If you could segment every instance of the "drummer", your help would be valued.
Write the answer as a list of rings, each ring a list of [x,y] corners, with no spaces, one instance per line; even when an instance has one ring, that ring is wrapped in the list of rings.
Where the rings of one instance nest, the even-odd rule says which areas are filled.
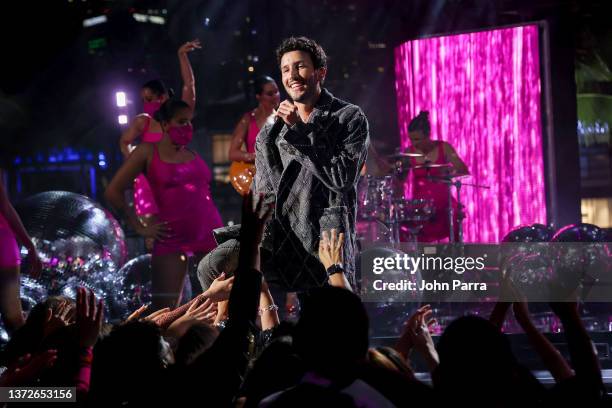
[[[418,237],[418,241],[425,242],[441,241],[450,237],[450,229],[448,212],[449,204],[448,184],[441,182],[445,178],[451,178],[469,174],[468,168],[452,146],[444,141],[431,139],[430,134],[431,127],[429,119],[429,112],[422,111],[409,123],[408,130],[411,144],[408,149],[408,153],[416,153],[420,156],[409,158],[412,169],[411,175],[412,199],[431,199],[434,209],[433,218],[425,224]],[[454,197],[450,200],[454,210],[454,221],[455,241],[457,241],[457,203]]]

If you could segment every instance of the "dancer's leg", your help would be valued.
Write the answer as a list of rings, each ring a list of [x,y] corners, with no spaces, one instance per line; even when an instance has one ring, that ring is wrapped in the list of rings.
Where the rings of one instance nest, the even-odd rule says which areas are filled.
[[[20,295],[20,268],[18,264],[17,266],[0,268],[0,313],[6,329],[9,334],[13,332],[24,324],[25,320],[23,316]]]
[[[181,253],[157,255],[152,257],[152,302],[153,310],[158,310],[166,307],[175,308],[179,303],[185,278],[187,271],[188,260],[187,256]]]

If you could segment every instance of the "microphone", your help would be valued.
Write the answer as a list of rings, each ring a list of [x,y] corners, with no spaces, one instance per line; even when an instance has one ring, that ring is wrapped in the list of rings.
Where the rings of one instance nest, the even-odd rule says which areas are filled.
[[[282,126],[284,125],[284,121],[280,116],[276,116],[274,120],[274,122],[270,130],[270,133],[276,132],[280,132],[281,129],[282,131]],[[277,112],[280,105],[278,105],[275,109]]]

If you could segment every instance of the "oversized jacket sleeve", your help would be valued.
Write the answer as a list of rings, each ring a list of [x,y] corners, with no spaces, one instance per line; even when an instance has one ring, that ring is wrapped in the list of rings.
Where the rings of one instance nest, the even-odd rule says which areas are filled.
[[[290,128],[285,135],[285,139],[292,147],[289,151],[299,163],[313,173],[327,188],[338,193],[343,193],[354,186],[359,176],[360,170],[366,159],[369,140],[369,129],[367,119],[360,109],[355,109],[355,113],[339,128],[314,126],[300,122]],[[334,140],[333,146],[324,142]],[[329,134],[332,129],[335,135]]]
[[[256,194],[263,193],[267,201],[273,200],[276,190],[275,186],[278,184],[282,170],[281,168],[282,164],[275,146],[273,145],[274,141],[272,134],[278,126],[276,125],[267,125],[261,130],[256,139],[255,152],[255,180],[253,184],[252,189]]]

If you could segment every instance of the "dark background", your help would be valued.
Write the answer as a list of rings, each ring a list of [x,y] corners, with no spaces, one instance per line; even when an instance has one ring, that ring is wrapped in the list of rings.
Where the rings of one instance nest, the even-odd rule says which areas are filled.
[[[102,190],[119,164],[117,144],[121,129],[117,122],[115,91],[125,89],[133,103],[129,106],[131,116],[141,111],[138,93],[141,83],[158,77],[179,92],[181,84],[176,51],[182,42],[199,37],[204,48],[190,55],[197,83],[196,148],[220,174],[226,167],[212,162],[212,134],[230,133],[241,114],[254,105],[249,85],[257,75],[267,74],[280,79],[273,51],[282,39],[291,35],[307,35],[321,43],[329,55],[329,72],[326,85],[335,95],[361,106],[369,118],[373,146],[384,155],[399,145],[394,84],[393,48],[402,42],[427,35],[459,32],[527,22],[546,21],[550,29],[550,102],[546,107],[552,115],[550,144],[561,168],[549,169],[549,198],[554,196],[559,207],[551,211],[560,223],[579,217],[579,197],[612,197],[609,141],[586,154],[576,130],[576,95],[585,92],[611,96],[612,29],[609,21],[611,1],[495,0],[344,0],[270,1],[186,0],[150,1],[57,0],[23,1],[4,6],[1,42],[2,57],[0,81],[0,167],[6,169],[8,187],[14,201],[43,190],[62,189],[84,193],[100,200]],[[235,219],[239,198],[226,183],[216,183],[212,191],[226,221]],[[63,164],[72,151],[78,152],[77,167],[87,161],[94,170],[68,171]],[[165,18],[164,25],[136,22],[134,12]],[[105,14],[108,22],[85,29],[82,20]],[[604,107],[596,112],[607,124],[612,118],[612,112]],[[599,170],[589,171],[589,162],[596,162]],[[54,167],[49,167],[51,155]]]

